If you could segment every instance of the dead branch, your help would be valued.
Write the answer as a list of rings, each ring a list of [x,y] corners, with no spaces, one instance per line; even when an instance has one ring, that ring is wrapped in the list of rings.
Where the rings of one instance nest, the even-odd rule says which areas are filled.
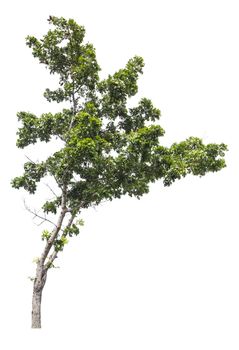
[[[46,215],[44,217],[38,214],[39,210],[38,212],[34,209],[35,210],[30,209],[26,204],[25,199],[24,202],[25,209],[33,215],[34,215],[33,219],[37,218],[36,217],[42,220],[44,220],[37,226],[40,226],[43,222],[47,222],[46,221],[50,223],[56,227],[56,224],[47,218]]]
[[[37,164],[26,155],[25,156],[31,163],[36,165]]]
[[[49,189],[53,194],[57,199],[59,197],[50,186],[49,184],[45,183],[44,182],[45,186],[47,186]]]

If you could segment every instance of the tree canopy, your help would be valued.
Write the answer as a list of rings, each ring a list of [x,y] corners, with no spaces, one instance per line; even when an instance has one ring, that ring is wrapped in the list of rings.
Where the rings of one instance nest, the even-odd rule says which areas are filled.
[[[59,76],[59,87],[55,90],[45,89],[44,96],[48,101],[65,102],[68,107],[55,114],[45,113],[39,116],[28,112],[19,112],[17,116],[22,125],[18,131],[17,147],[24,148],[39,141],[53,142],[53,136],[63,141],[63,147],[42,162],[26,162],[24,166],[24,174],[12,180],[12,185],[16,188],[22,187],[31,194],[35,193],[39,181],[46,175],[52,175],[60,188],[65,187],[67,192],[67,207],[76,213],[82,208],[86,208],[100,203],[104,200],[111,200],[126,194],[139,197],[148,192],[150,183],[162,179],[165,186],[171,185],[175,180],[190,174],[203,176],[208,172],[220,171],[225,165],[224,154],[226,150],[226,144],[204,144],[200,138],[192,137],[168,147],[160,146],[160,139],[164,134],[164,130],[158,123],[160,112],[148,98],[142,98],[136,107],[128,109],[127,100],[138,92],[137,80],[143,71],[144,63],[142,57],[136,56],[128,61],[125,67],[103,80],[98,79],[100,68],[97,62],[94,47],[89,43],[84,43],[85,29],[74,21],[50,16],[49,22],[53,27],[41,40],[29,35],[26,42],[35,57],[49,69],[50,73]],[[61,197],[53,201],[44,203],[43,211],[55,213],[61,204]]]

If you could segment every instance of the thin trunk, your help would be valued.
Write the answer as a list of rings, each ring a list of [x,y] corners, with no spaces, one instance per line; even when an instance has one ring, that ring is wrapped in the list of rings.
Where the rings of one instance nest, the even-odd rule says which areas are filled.
[[[32,328],[41,328],[41,306],[42,294],[43,290],[46,280],[47,276],[47,272],[50,266],[49,263],[52,263],[56,257],[56,254],[53,253],[52,257],[49,259],[48,255],[58,235],[67,212],[66,203],[66,185],[63,186],[62,196],[61,211],[55,228],[52,232],[50,237],[47,241],[43,252],[37,264],[36,275],[34,282],[33,290],[32,305]],[[72,224],[73,220],[69,222],[69,228],[71,224]],[[46,265],[45,262],[47,258],[49,260]]]
[[[32,328],[41,328],[41,304],[42,294],[42,290],[39,291],[33,290],[32,305]]]
[[[32,303],[32,328],[41,328],[41,307],[42,295],[43,289],[45,285],[47,274],[47,270],[43,271],[40,266],[41,265],[38,265],[36,274],[36,278],[34,282],[33,290]]]

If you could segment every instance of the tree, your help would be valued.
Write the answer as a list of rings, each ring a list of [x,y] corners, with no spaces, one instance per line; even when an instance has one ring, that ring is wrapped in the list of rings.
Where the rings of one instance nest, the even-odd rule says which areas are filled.
[[[12,186],[17,189],[22,188],[31,194],[35,194],[39,184],[44,177],[52,178],[59,191],[53,199],[44,201],[41,209],[43,213],[35,212],[36,216],[53,225],[52,230],[43,230],[44,249],[37,261],[36,274],[34,280],[32,306],[32,328],[41,328],[41,297],[49,269],[53,267],[55,260],[62,251],[69,238],[79,233],[79,227],[82,223],[79,216],[82,209],[98,205],[103,201],[110,200],[126,195],[140,197],[149,191],[149,184],[161,178],[165,186],[169,186],[176,180],[190,174],[202,176],[209,172],[216,172],[225,167],[224,155],[227,148],[225,144],[204,144],[201,139],[194,137],[168,147],[161,146],[159,141],[165,132],[158,123],[160,116],[160,110],[154,107],[150,99],[142,98],[136,107],[128,108],[128,99],[138,92],[137,81],[143,69],[144,63],[141,57],[136,56],[129,60],[125,67],[101,81],[99,77],[100,68],[97,62],[94,47],[90,44],[84,42],[85,29],[73,20],[50,16],[49,23],[53,28],[40,40],[31,35],[26,38],[26,43],[32,50],[33,55],[53,73],[59,77],[59,87],[55,90],[46,89],[43,96],[50,102],[65,103],[66,108],[57,113],[45,113],[39,116],[28,112],[19,112],[17,116],[21,124],[17,134],[17,147],[24,148],[39,141],[53,143],[55,138],[60,139],[62,147],[43,161],[30,160],[24,164],[24,172],[22,176],[16,177],[12,180]]]

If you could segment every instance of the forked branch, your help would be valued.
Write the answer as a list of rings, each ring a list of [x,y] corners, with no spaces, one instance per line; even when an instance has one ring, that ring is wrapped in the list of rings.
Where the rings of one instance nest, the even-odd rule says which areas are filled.
[[[32,210],[32,209],[28,207],[24,199],[24,205],[26,210],[35,216],[32,218],[35,219],[36,217],[42,220],[43,221],[39,224],[37,225],[39,226],[44,222],[48,222],[55,226],[56,228],[56,224],[52,221],[47,218],[46,215],[42,216],[38,214],[40,212],[38,211],[37,213],[36,209]]]
[[[50,256],[45,266],[45,270],[46,269],[48,270],[52,265],[55,259],[56,259],[59,252],[55,250],[54,251]],[[64,231],[60,237],[61,240],[62,238],[67,236],[67,229],[70,228],[73,223],[74,219],[75,219],[75,215],[72,215],[69,220],[67,225],[66,226]]]
[[[66,201],[67,201],[66,196],[67,198],[67,186],[65,185],[63,185],[62,195],[61,206],[61,211],[56,225],[49,239],[47,240],[46,245],[40,259],[40,263],[43,268],[46,259],[50,250],[54,243],[54,242],[58,235],[63,223],[63,221],[67,212]]]

